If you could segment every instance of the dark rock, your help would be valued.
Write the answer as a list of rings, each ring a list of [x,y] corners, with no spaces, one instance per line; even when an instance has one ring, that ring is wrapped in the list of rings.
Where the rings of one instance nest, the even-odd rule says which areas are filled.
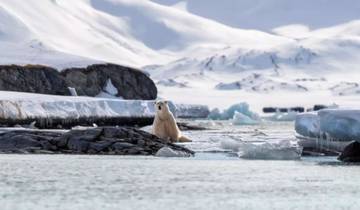
[[[192,151],[183,147],[170,143],[151,134],[135,128],[123,127],[100,127],[83,130],[72,130],[65,133],[59,132],[27,131],[13,131],[0,134],[0,152],[31,153],[51,154],[52,153],[79,154],[96,154],[119,155],[154,155],[160,149],[164,147],[168,147],[176,151],[180,151],[187,154],[192,155]]]
[[[67,146],[68,142],[68,141],[70,137],[70,136],[65,134],[59,137],[56,137],[48,141],[52,144],[55,145],[60,148],[65,148]]]
[[[118,138],[122,139],[124,138],[128,138],[129,134],[128,133],[128,129],[121,127],[105,127],[103,130],[104,135],[103,136],[107,138]]]
[[[287,108],[278,108],[278,111],[282,113],[286,113],[290,110]]]
[[[85,140],[81,140],[81,138],[80,138],[76,137],[78,138],[73,138],[69,139],[67,146],[68,148],[69,149],[73,151],[78,152],[86,153],[89,147],[90,143],[90,142]]]
[[[40,141],[39,141],[43,149],[49,151],[56,151],[57,149],[58,148],[54,145],[50,143],[51,142],[46,140],[42,140]]]
[[[130,143],[124,142],[116,142],[118,143],[114,143],[111,147],[114,151],[120,151],[127,150],[136,146],[136,145]]]
[[[114,142],[110,141],[99,141],[101,142],[90,143],[89,148],[89,150],[94,150],[96,152],[101,152],[106,150],[114,144]]]
[[[341,154],[338,158],[340,160],[344,162],[360,162],[360,143],[356,141],[352,141],[354,142],[349,143],[349,145],[345,147],[345,148]]]
[[[71,128],[79,125],[84,126],[93,126],[93,124],[100,126],[111,126],[115,125],[122,126],[135,126],[140,127],[147,126],[152,124],[154,120],[153,116],[134,117],[128,116],[130,117],[112,117],[92,116],[94,117],[66,118],[68,119],[60,118],[42,118],[44,117],[34,118],[23,119],[1,118],[0,116],[0,127],[13,127],[17,125],[25,125],[30,123],[36,120],[36,127],[40,129],[58,129],[58,124],[62,124],[62,129],[71,129]]]
[[[187,123],[181,122],[177,122],[177,124],[180,130],[183,131],[194,131],[209,130],[206,128],[201,126],[195,125],[191,125]]]
[[[9,91],[14,91],[36,93],[48,94],[59,95],[70,95],[64,79],[58,72],[57,70],[49,67],[37,65],[18,66],[16,65],[0,65],[0,90]]]
[[[277,108],[271,107],[264,107],[263,110],[264,113],[273,113],[277,112]]]
[[[301,113],[305,112],[305,108],[303,107],[291,107],[287,108],[271,107],[264,107],[263,110],[264,113],[269,113],[284,112],[284,113],[292,111],[293,112],[297,112]]]
[[[117,97],[122,97],[125,99],[135,99],[152,100],[156,99],[157,95],[157,89],[154,82],[144,73],[141,71],[133,68],[112,64],[95,64],[97,65],[92,65],[85,68],[75,68],[67,69],[61,72],[64,77],[66,81],[67,86],[75,88],[78,94],[78,95],[89,96],[95,96],[99,94],[104,88],[109,78],[113,85],[117,88],[118,92]]]
[[[137,146],[133,147],[127,150],[127,153],[130,155],[138,155],[143,154],[144,150],[142,147],[135,147]]]
[[[319,105],[314,105],[312,110],[315,111],[317,111],[328,108],[328,106],[324,105],[317,104]]]
[[[3,135],[2,139],[1,137],[0,140],[0,147],[1,149],[7,151],[5,150],[22,149],[32,147],[41,147],[41,143],[35,139],[31,136],[22,134],[18,134],[14,135]]]
[[[305,108],[303,107],[291,107],[290,110],[296,112],[302,113],[305,112]]]

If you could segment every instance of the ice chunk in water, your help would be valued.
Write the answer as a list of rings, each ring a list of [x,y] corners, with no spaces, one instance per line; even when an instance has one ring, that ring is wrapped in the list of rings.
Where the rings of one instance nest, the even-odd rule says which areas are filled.
[[[226,139],[222,141],[221,141],[220,145],[223,149],[232,151],[237,152],[239,151],[239,149],[243,143],[242,141],[238,141],[231,139]]]
[[[232,121],[233,125],[255,125],[260,123],[260,121],[259,120],[255,120],[239,112],[235,111],[234,117],[233,117]]]
[[[160,157],[189,157],[191,156],[187,153],[180,151],[176,151],[168,147],[164,147],[160,149],[155,155],[155,156]]]
[[[239,152],[238,153],[239,157],[246,159],[270,160],[297,160],[301,158],[302,148],[296,145],[292,145],[290,141],[281,141],[283,142],[273,144],[269,143],[255,144],[250,143],[246,143],[242,144],[242,145]]]
[[[297,144],[290,141],[286,140],[276,143],[270,143],[266,142],[262,143],[255,143],[232,140],[229,139],[221,142],[221,146],[223,149],[230,150],[236,152],[240,158],[248,159],[267,160],[297,160],[301,158],[302,148],[297,145]]]

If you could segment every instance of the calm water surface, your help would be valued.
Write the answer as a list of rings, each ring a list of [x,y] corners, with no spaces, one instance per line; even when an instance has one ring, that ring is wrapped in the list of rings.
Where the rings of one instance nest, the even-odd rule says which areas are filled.
[[[274,141],[279,138],[291,138],[291,129],[286,130],[287,124],[270,128],[266,126],[262,127],[234,128],[233,133],[228,130],[203,132],[188,132],[189,137],[196,138],[194,143],[187,145],[200,152],[193,158],[120,157],[114,156],[40,155],[0,155],[0,205],[2,210],[43,209],[152,209],[160,210],[165,209],[346,209],[360,209],[360,183],[358,179],[360,175],[360,166],[343,164],[337,161],[335,157],[323,157],[303,158],[299,160],[284,161],[262,160],[244,160],[231,153],[221,152],[221,141],[225,138],[259,141],[263,140]],[[257,135],[263,131],[266,135]]]

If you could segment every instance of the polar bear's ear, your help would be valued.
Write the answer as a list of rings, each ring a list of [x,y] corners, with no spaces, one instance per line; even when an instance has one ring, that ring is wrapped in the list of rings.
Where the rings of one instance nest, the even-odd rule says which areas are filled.
[[[166,100],[163,102],[166,104],[168,104],[168,101]]]

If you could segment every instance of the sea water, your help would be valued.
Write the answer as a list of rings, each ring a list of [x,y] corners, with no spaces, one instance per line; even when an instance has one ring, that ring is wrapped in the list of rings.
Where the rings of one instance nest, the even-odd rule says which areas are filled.
[[[0,209],[5,210],[24,209],[59,209],[63,210],[72,209],[154,209],[158,210],[173,209],[317,209],[358,209],[360,205],[360,182],[356,180],[360,175],[360,166],[340,163],[335,157],[311,157],[296,159],[277,160],[261,158],[255,160],[241,158],[239,154],[243,148],[243,142],[260,145],[266,141],[270,144],[276,144],[280,142],[289,141],[288,147],[292,147],[291,142],[295,141],[291,124],[283,123],[241,127],[228,124],[215,125],[217,130],[184,132],[195,141],[185,146],[197,151],[196,156],[189,158],[131,157],[111,156],[65,155],[0,155]]]

